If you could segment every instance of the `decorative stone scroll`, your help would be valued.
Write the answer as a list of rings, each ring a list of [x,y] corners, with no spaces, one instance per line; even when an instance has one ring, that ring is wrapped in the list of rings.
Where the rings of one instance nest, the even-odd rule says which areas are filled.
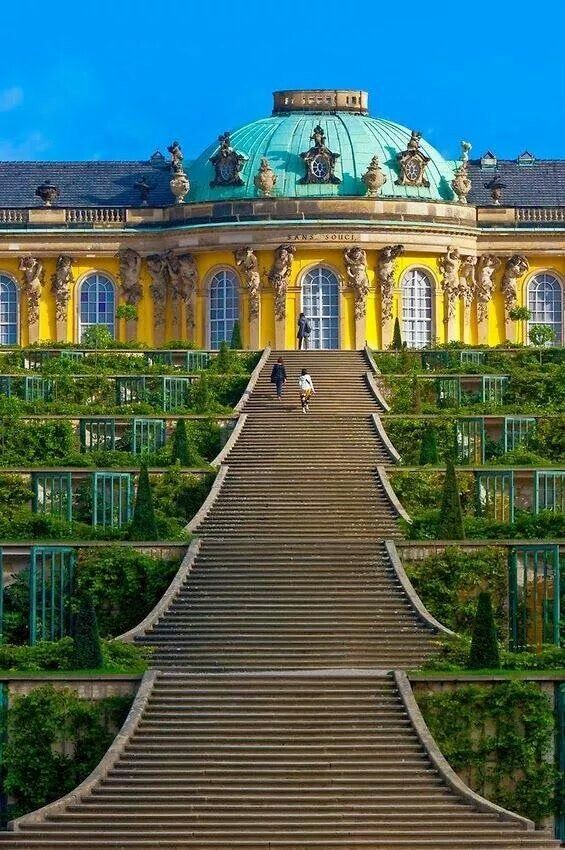
[[[68,302],[70,298],[70,288],[74,280],[72,269],[73,258],[67,255],[58,255],[56,263],[56,270],[51,279],[51,287],[55,298],[57,323],[66,323],[67,316]]]
[[[29,324],[30,342],[36,342],[38,338],[39,308],[42,287],[44,280],[44,270],[42,262],[38,259],[31,256],[27,255],[20,258],[19,263],[19,269],[22,273],[21,289],[27,300],[28,322]],[[30,336],[34,336],[33,341]]]
[[[517,299],[517,280],[529,270],[529,263],[525,256],[518,254],[513,254],[506,262],[501,283],[501,289],[504,297],[505,309],[507,316],[511,309],[515,306]]]
[[[480,323],[485,321],[487,317],[488,305],[492,298],[495,286],[493,278],[495,271],[499,267],[501,262],[499,258],[492,254],[484,254],[478,259],[476,271],[476,287],[477,313],[477,318]]]
[[[456,300],[459,294],[459,277],[458,273],[459,265],[459,253],[457,249],[450,246],[445,254],[438,258],[438,265],[442,276],[441,281],[442,289],[446,298],[447,310],[447,319],[452,318],[455,313],[455,308]]]
[[[234,256],[237,266],[241,268],[244,280],[249,296],[249,314],[250,320],[256,319],[259,315],[260,301],[260,276],[257,258],[252,248],[248,246],[234,251]]]
[[[370,288],[367,270],[367,259],[365,250],[358,246],[354,245],[344,249],[344,256],[349,285],[353,289],[355,298],[355,316],[356,320],[363,319],[366,315],[366,309],[367,297]]]
[[[392,317],[393,294],[394,288],[394,277],[396,260],[402,253],[404,249],[402,245],[395,245],[391,246],[386,246],[379,251],[377,263],[377,279],[380,287],[381,295],[381,317],[383,322],[391,321]]]
[[[275,316],[278,321],[284,321],[286,314],[286,297],[291,271],[292,260],[296,250],[294,246],[290,244],[284,244],[275,249],[275,255],[273,264],[268,276],[269,280],[273,287],[275,294],[274,302],[275,304]]]

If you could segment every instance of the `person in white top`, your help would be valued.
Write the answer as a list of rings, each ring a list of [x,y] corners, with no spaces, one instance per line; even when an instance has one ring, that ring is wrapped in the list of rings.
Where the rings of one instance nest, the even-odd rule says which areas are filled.
[[[301,374],[298,381],[300,393],[300,400],[303,414],[309,412],[309,400],[312,394],[316,394],[311,377],[306,369],[302,369]]]

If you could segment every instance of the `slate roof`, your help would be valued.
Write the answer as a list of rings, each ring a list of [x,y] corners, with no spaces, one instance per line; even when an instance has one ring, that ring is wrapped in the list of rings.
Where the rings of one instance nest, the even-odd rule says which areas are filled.
[[[489,189],[484,186],[491,181],[495,174],[505,186],[502,192],[502,206],[511,206],[565,207],[565,160],[536,160],[531,164],[520,164],[515,160],[498,160],[495,168],[481,168],[480,160],[469,160],[469,171],[472,183],[472,189],[468,199],[469,203],[482,206],[493,205]]]
[[[174,201],[169,185],[171,174],[167,159],[162,162],[140,161],[27,162],[7,161],[0,163],[0,208],[26,208],[43,206],[42,201],[35,194],[36,188],[48,179],[60,188],[59,205],[65,207],[140,207],[140,193],[133,187],[142,177],[155,188],[149,193],[148,206],[170,206]]]

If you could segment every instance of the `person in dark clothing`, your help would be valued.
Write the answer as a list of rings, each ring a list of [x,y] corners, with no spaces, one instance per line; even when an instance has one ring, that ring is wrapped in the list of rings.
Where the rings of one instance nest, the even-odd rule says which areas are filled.
[[[277,361],[273,366],[270,381],[276,385],[276,394],[278,399],[282,401],[282,395],[283,387],[287,379],[286,371],[282,357],[279,357]]]
[[[309,336],[311,332],[311,327],[309,322],[304,313],[301,311],[298,321],[298,331],[297,335],[298,343],[298,349],[308,349]]]

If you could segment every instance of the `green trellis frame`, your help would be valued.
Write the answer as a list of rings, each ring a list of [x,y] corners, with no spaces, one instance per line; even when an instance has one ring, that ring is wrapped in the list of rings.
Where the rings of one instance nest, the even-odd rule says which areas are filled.
[[[552,510],[558,512],[565,512],[565,471],[559,470],[536,470],[534,480],[534,507],[536,515],[541,510]]]
[[[35,472],[32,476],[33,500],[32,505],[34,513],[50,514],[72,522],[72,504],[73,500],[72,485],[72,476],[70,472],[64,473],[45,473]]]
[[[0,394],[11,398],[12,392],[12,377],[5,375],[0,375]]]
[[[53,380],[44,378],[40,376],[26,376],[24,380],[24,397],[25,401],[51,401],[55,396],[55,383]]]
[[[544,644],[559,645],[560,597],[560,565],[559,546],[555,544],[526,544],[513,546],[509,554],[508,569],[510,650],[517,651],[539,648]]]
[[[120,528],[131,520],[132,513],[133,493],[132,477],[131,473],[105,472],[95,472],[92,477],[92,525],[113,528]]]
[[[514,472],[510,470],[490,470],[477,472],[475,476],[476,488],[476,507],[478,515],[487,516],[502,522],[514,522]]]
[[[499,405],[503,404],[508,382],[508,376],[486,376],[482,376],[481,399],[483,403],[489,403]]]
[[[43,546],[33,546],[30,553],[29,588],[29,644],[33,645],[39,640],[57,640],[71,633],[71,618],[70,601],[73,590],[76,555],[75,550],[69,547]]]
[[[508,416],[504,418],[504,432],[503,436],[504,444],[504,452],[511,451],[526,440],[529,435],[534,431],[536,422],[535,418],[529,417],[518,417]]]
[[[165,443],[165,421],[160,419],[134,418],[132,422],[132,452],[135,454],[140,454],[144,452],[154,452],[161,448]]]
[[[442,407],[449,406],[460,406],[461,402],[461,381],[459,377],[441,377],[435,379],[436,391],[436,398],[438,406]]]
[[[481,350],[473,350],[467,349],[460,351],[460,364],[466,364],[479,365],[484,363],[485,359],[485,352]]]
[[[147,388],[145,376],[124,376],[115,378],[116,402],[117,406],[146,400],[147,396]]]
[[[457,460],[459,464],[480,465],[484,463],[485,451],[485,434],[484,421],[483,417],[459,418],[456,423],[456,436]]]
[[[111,451],[115,449],[116,443],[116,424],[114,418],[81,418],[79,427],[80,437],[80,446],[81,452],[98,451]]]
[[[184,408],[188,405],[191,381],[188,377],[184,377],[164,376],[162,379],[161,398],[163,409],[168,412],[175,409]]]
[[[187,372],[201,371],[209,366],[213,355],[206,351],[200,351],[188,350],[185,355],[185,368]]]

